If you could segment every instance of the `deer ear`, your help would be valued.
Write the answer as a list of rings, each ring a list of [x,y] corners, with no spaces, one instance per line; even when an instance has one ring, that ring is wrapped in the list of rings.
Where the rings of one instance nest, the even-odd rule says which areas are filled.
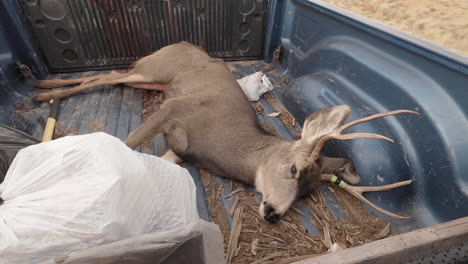
[[[313,147],[321,138],[331,133],[342,125],[348,116],[350,112],[350,107],[346,105],[341,105],[333,107],[322,109],[314,112],[306,119],[303,127],[302,136],[302,141],[306,144]]]

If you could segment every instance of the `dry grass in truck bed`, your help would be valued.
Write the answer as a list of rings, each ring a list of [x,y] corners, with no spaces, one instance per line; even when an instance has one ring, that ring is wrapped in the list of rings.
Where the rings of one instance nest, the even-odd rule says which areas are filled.
[[[294,208],[289,210],[278,224],[271,224],[263,220],[258,213],[258,205],[254,198],[254,194],[246,190],[238,191],[232,197],[238,201],[230,211],[233,218],[232,230],[228,226],[226,216],[220,195],[227,186],[216,186],[215,177],[209,172],[202,170],[202,180],[208,202],[211,221],[219,225],[223,235],[225,254],[230,263],[254,263],[263,260],[257,263],[272,262],[289,263],[288,258],[307,255],[317,255],[326,253],[333,243],[337,243],[343,248],[355,246],[386,237],[390,234],[390,225],[368,212],[356,199],[339,189],[333,189],[342,207],[349,219],[336,218],[325,205],[323,195],[319,192],[305,200],[306,207],[312,215],[311,223],[321,232],[320,236],[309,234],[300,217],[301,211]],[[242,184],[234,182],[235,190],[244,189]]]

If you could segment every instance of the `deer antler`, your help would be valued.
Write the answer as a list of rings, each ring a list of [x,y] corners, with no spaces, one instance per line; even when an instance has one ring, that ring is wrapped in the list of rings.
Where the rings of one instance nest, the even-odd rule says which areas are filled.
[[[418,112],[402,109],[404,110],[397,110],[384,113],[377,114],[356,120],[346,124],[338,128],[333,132],[321,138],[315,146],[311,154],[311,160],[315,161],[319,156],[321,150],[327,141],[331,139],[347,140],[351,139],[362,138],[372,138],[383,139],[391,142],[395,142],[393,140],[387,137],[381,135],[370,133],[359,133],[341,134],[341,132],[350,127],[358,124],[366,122],[383,117],[402,113],[419,114]]]
[[[320,179],[327,181],[338,184],[342,188],[354,196],[361,201],[368,205],[372,208],[386,215],[399,219],[409,219],[412,217],[401,216],[387,211],[379,207],[372,203],[368,200],[362,195],[365,192],[372,192],[388,190],[407,185],[411,184],[414,180],[409,180],[382,186],[371,187],[363,186],[352,186],[348,184],[344,181],[336,176],[332,174],[322,174]]]
[[[402,109],[373,115],[350,122],[339,127],[332,132],[322,137],[315,146],[310,157],[313,162],[319,157],[321,150],[327,141],[331,139],[346,140],[360,138],[372,138],[383,139],[392,142],[394,141],[387,137],[381,135],[370,133],[359,133],[341,134],[341,132],[355,125],[383,117],[402,113],[419,114],[418,112]],[[403,181],[388,185],[375,187],[353,186],[350,185],[336,176],[331,174],[322,174],[321,177],[324,180],[336,183],[345,190],[374,209],[389,216],[399,219],[408,219],[411,217],[400,216],[387,211],[375,205],[366,199],[362,194],[365,192],[383,191],[411,184],[412,180]]]

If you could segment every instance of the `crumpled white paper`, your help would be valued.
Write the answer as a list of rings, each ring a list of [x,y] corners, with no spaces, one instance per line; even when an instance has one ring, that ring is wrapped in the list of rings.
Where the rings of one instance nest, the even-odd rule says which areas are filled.
[[[274,87],[268,78],[264,73],[260,72],[256,72],[253,74],[249,75],[237,80],[242,89],[246,95],[249,101],[258,101],[261,95],[267,92],[272,90]]]

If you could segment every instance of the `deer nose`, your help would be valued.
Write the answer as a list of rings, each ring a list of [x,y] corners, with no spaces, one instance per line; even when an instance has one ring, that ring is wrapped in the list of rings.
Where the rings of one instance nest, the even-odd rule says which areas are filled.
[[[277,213],[275,213],[275,209],[271,206],[272,205],[266,204],[264,208],[264,219],[269,222],[274,224],[278,222],[280,218],[280,215]]]

